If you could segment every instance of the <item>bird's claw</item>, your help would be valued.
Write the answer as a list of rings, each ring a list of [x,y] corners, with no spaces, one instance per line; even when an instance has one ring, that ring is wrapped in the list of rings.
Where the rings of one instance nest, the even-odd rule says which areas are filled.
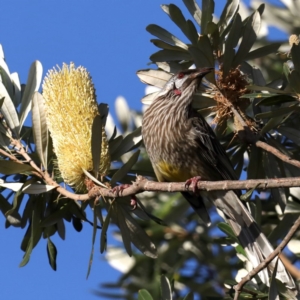
[[[116,186],[110,191],[116,194],[116,196],[117,196],[121,195],[123,191],[127,188],[131,186],[130,184],[121,184],[123,185]]]
[[[188,179],[185,183],[185,187],[187,190],[190,186],[192,187],[192,191],[195,193],[196,193],[198,189],[197,187],[197,183],[202,180],[201,176],[195,176],[195,177]]]

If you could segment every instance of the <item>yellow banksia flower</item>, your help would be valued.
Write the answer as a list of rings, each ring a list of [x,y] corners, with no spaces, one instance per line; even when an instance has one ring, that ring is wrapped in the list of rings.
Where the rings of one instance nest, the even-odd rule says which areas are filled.
[[[62,68],[49,70],[43,82],[43,94],[45,102],[47,122],[53,141],[54,150],[57,156],[58,167],[65,182],[72,186],[78,191],[82,191],[86,190],[84,183],[85,177],[83,170],[91,171],[93,167],[91,147],[92,125],[95,116],[99,114],[97,104],[95,90],[91,77],[85,68],[81,67],[76,68],[72,62],[70,65],[64,64]],[[110,165],[107,137],[103,125],[102,132],[102,141],[99,171],[99,176],[105,176]]]

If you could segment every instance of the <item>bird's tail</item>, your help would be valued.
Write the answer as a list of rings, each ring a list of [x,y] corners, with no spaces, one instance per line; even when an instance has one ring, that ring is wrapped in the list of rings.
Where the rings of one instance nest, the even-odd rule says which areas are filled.
[[[255,269],[263,260],[271,254],[274,250],[270,243],[264,234],[263,234],[252,216],[234,191],[210,191],[209,195],[215,206],[221,211],[226,222],[231,226],[241,245],[244,248],[249,260]],[[292,277],[283,264],[280,259],[278,261],[276,278],[285,284],[290,289],[296,289],[295,283]],[[275,268],[276,260],[274,259],[269,265],[258,274],[263,283],[270,286],[269,279]]]

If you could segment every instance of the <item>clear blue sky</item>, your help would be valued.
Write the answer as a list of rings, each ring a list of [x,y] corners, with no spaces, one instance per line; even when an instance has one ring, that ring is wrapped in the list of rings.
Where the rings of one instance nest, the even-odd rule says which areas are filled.
[[[172,22],[159,7],[165,1],[159,0],[127,1],[67,0],[63,1],[12,0],[1,3],[0,43],[3,47],[7,62],[11,72],[18,72],[22,83],[26,83],[29,66],[35,60],[40,60],[45,72],[54,66],[73,61],[76,66],[83,65],[91,73],[97,92],[98,102],[107,102],[113,111],[114,100],[120,95],[124,96],[131,107],[137,109],[141,107],[140,100],[144,93],[145,86],[136,78],[136,70],[148,67],[149,57],[155,49],[149,41],[152,37],[144,30],[148,24],[155,23],[167,28],[174,33],[179,33]],[[41,241],[32,253],[30,263],[22,269],[18,267],[24,253],[20,249],[20,244],[25,231],[18,228],[4,229],[4,218],[0,215],[0,243],[1,247],[0,264],[0,299],[58,299],[106,299],[95,297],[90,291],[102,282],[113,281],[120,275],[109,266],[99,252],[99,243],[96,242],[94,262],[89,280],[85,279],[91,247],[92,227],[85,223],[82,233],[75,232],[67,223],[66,241],[62,242],[56,235],[53,240],[58,249],[58,269],[55,273],[48,264],[45,240]],[[216,5],[218,13],[226,0],[218,1]],[[182,8],[182,1],[174,0],[172,2]],[[109,237],[110,244],[114,238]]]

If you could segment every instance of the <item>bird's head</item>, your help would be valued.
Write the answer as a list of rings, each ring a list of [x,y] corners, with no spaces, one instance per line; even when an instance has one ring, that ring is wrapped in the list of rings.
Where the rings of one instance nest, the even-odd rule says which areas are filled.
[[[173,76],[171,78],[166,84],[162,90],[159,94],[159,96],[164,96],[170,93],[171,93],[178,96],[182,94],[187,90],[188,90],[193,93],[198,87],[201,82],[202,78],[207,74],[211,72],[215,68],[209,67],[205,68],[191,69],[189,69],[181,71]]]

